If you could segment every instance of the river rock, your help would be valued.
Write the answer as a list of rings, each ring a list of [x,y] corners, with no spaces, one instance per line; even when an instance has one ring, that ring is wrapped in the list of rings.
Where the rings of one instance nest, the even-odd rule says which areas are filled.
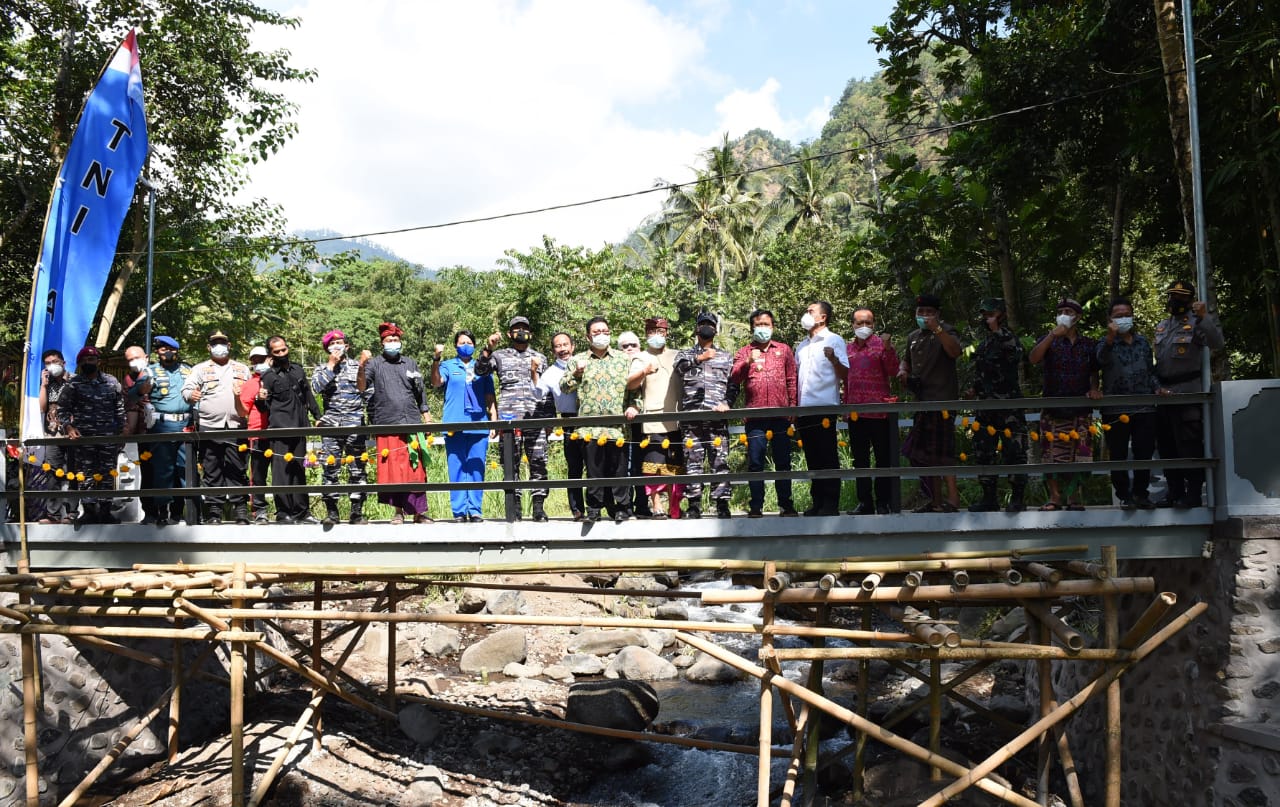
[[[1013,609],[1003,616],[993,622],[989,630],[989,635],[992,640],[1008,640],[1014,631],[1024,626],[1026,621],[1025,612],[1019,607]]]
[[[443,802],[444,796],[443,785],[444,779],[439,769],[433,765],[429,765],[418,773],[398,802],[405,807],[433,807]]]
[[[727,683],[736,681],[741,679],[742,675],[737,669],[709,655],[701,654],[697,659],[685,672],[685,679],[691,682],[709,684]]]
[[[604,675],[609,678],[622,678],[632,680],[665,680],[678,677],[678,672],[674,665],[646,648],[637,646],[630,646],[622,649],[606,668]]]
[[[513,615],[522,613],[525,603],[523,595],[518,591],[491,591],[486,598],[486,608],[489,613],[495,615]]]
[[[689,616],[688,608],[683,604],[679,602],[667,602],[657,607],[655,611],[655,618],[662,620],[670,620],[681,621],[688,620]]]
[[[541,665],[513,662],[504,666],[502,671],[503,675],[512,678],[535,678],[543,674],[544,671]]]
[[[1030,708],[1024,697],[1006,694],[993,696],[989,701],[988,708],[993,712],[1017,724],[1025,725],[1031,714]]]
[[[458,592],[455,602],[458,613],[467,614],[473,614],[481,612],[486,607],[487,603],[485,598],[480,590],[465,588]]]
[[[646,640],[646,646],[652,651],[660,654],[664,648],[675,643],[675,632],[670,630],[646,629],[641,632]]]
[[[648,641],[641,632],[633,630],[615,630],[597,629],[583,632],[572,639],[567,646],[569,652],[577,654],[587,654],[599,656],[608,655],[629,646],[648,647]]]
[[[514,627],[496,632],[465,650],[460,658],[459,667],[463,673],[479,673],[483,671],[499,671],[512,662],[523,662],[527,656],[527,635],[523,628]]]
[[[572,675],[597,675],[603,672],[606,664],[596,656],[592,655],[572,653],[563,657],[560,664],[568,670]]]
[[[430,745],[438,735],[440,727],[438,718],[435,713],[422,704],[412,704],[401,709],[398,715],[398,723],[401,730],[405,735],[420,745]]]
[[[447,625],[439,624],[424,624],[418,647],[424,655],[435,657],[449,656],[455,654],[462,648],[462,637],[459,631]]]
[[[569,688],[565,720],[572,722],[609,728],[637,731],[644,730],[658,715],[660,704],[656,691],[649,684],[634,680],[612,680],[574,683]]]
[[[543,670],[543,674],[552,679],[564,682],[572,682],[574,679],[574,674],[565,666],[557,664],[548,666]],[[593,657],[587,657],[596,660],[603,668],[603,664]]]

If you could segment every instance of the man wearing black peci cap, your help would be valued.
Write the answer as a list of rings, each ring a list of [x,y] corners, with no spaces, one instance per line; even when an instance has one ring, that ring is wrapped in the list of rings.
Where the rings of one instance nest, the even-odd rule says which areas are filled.
[[[1154,339],[1155,369],[1159,394],[1192,393],[1201,391],[1201,359],[1203,350],[1222,348],[1225,338],[1215,315],[1209,314],[1205,302],[1195,299],[1195,287],[1188,282],[1176,281],[1166,288],[1168,317],[1157,325]],[[1167,459],[1204,457],[1202,406],[1198,404],[1157,407],[1157,445],[1161,457]],[[1205,474],[1204,469],[1165,469],[1169,492],[1156,506],[1187,508],[1200,506]]]

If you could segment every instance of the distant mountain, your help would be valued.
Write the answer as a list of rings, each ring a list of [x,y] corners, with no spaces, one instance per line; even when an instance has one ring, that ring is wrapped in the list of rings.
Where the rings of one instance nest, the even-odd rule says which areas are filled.
[[[346,252],[356,252],[363,261],[382,260],[408,264],[415,267],[419,276],[428,279],[435,277],[436,272],[421,265],[405,259],[389,249],[370,240],[362,238],[342,238],[338,232],[326,229],[297,230],[292,235],[298,239],[316,241],[314,245],[317,253],[322,256],[330,256]]]

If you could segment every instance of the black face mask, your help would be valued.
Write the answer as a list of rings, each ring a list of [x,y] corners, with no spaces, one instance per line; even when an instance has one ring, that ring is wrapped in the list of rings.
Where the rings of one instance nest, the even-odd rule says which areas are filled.
[[[82,363],[78,366],[82,374],[92,374],[97,372],[98,368],[98,364],[94,363]]]
[[[712,339],[716,334],[716,328],[711,325],[702,325],[697,330],[697,334],[701,339],[708,340]]]
[[[1189,305],[1179,297],[1169,297],[1167,304],[1167,308],[1173,315],[1180,315],[1188,311]]]
[[[289,363],[289,359],[287,355],[282,356],[274,356],[272,359],[273,364],[279,367],[285,366]]]
[[[530,331],[520,330],[512,332],[512,342],[519,344],[526,344],[530,341],[531,335]]]

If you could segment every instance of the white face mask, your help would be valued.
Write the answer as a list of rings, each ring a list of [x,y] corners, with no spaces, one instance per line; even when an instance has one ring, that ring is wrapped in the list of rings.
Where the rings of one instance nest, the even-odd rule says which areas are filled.
[[[866,341],[874,333],[874,328],[867,326],[860,326],[854,330],[856,338]]]
[[[807,312],[801,317],[801,325],[804,330],[808,331],[813,329],[816,324],[816,320],[811,313]]]
[[[265,373],[269,369],[270,365],[265,362],[261,362],[263,363],[258,363],[253,366],[254,371],[260,374]]]
[[[385,342],[383,345],[383,352],[394,357],[399,354],[401,350],[401,342]]]
[[[654,350],[660,350],[664,348],[666,344],[666,336],[659,334],[654,334],[647,337],[647,343],[650,348]]]
[[[57,378],[62,376],[65,371],[65,366],[61,364],[50,364],[48,370],[50,377]]]
[[[340,356],[345,352],[345,345],[341,344],[331,344],[327,349],[329,354]]]
[[[141,372],[147,369],[148,363],[146,358],[137,358],[139,359],[134,359],[129,362],[129,367],[136,372]]]
[[[1075,323],[1075,317],[1067,314],[1061,314],[1056,317],[1056,322],[1060,327],[1069,328]]]
[[[225,344],[215,344],[210,347],[210,355],[214,358],[225,358],[229,356],[229,346]]]
[[[598,350],[603,350],[609,348],[611,343],[611,336],[608,334],[600,333],[593,336],[591,342],[593,347]]]
[[[1119,317],[1114,320],[1119,333],[1127,333],[1131,331],[1133,327],[1134,321],[1133,317]]]

